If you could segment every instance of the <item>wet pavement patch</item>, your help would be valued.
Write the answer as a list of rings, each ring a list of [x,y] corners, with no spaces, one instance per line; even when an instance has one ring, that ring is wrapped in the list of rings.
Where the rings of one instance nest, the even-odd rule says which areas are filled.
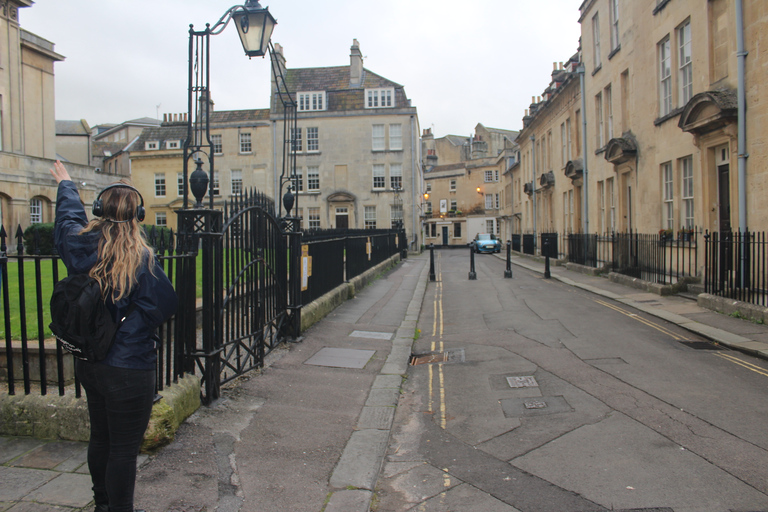
[[[516,418],[574,412],[563,396],[546,396],[544,397],[523,397],[500,400],[504,415],[508,418]]]
[[[465,353],[464,349],[451,349],[443,352],[432,352],[420,354],[412,354],[409,361],[410,366],[411,365],[450,363],[461,363],[465,362]]]
[[[375,354],[375,350],[346,349],[342,348],[333,348],[325,347],[319,351],[303,364],[310,365],[343,368],[360,369],[364,368],[367,363]]]

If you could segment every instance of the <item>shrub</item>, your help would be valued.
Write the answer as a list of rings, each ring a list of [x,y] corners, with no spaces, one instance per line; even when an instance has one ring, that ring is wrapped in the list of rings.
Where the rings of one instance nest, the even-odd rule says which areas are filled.
[[[26,228],[23,235],[24,243],[24,249],[26,254],[54,255],[54,239],[53,235],[54,227],[54,223],[39,223],[33,224]]]

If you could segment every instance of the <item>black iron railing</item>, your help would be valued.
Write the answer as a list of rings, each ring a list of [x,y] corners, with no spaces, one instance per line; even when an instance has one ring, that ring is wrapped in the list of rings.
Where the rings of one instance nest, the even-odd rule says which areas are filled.
[[[7,233],[0,227],[0,302],[0,334],[5,342],[0,354],[0,381],[11,396],[18,392],[48,394],[53,387],[62,397],[68,389],[73,389],[76,397],[81,397],[81,388],[74,374],[74,359],[51,334],[48,328],[50,294],[55,283],[66,275],[66,269],[57,254],[40,255],[40,241],[33,239],[32,245],[25,246],[20,225],[16,233],[15,254],[8,254]],[[158,329],[158,335],[161,341],[158,352],[156,389],[161,390],[177,380],[185,372],[184,348],[181,341],[190,337],[189,331],[194,329],[195,277],[196,262],[194,253],[189,253],[176,246],[173,232],[161,232],[153,230],[148,233],[148,240],[155,249],[159,262],[174,285],[180,301],[191,304],[191,308],[180,307],[176,315]]]
[[[663,232],[658,234],[614,233],[612,237],[612,270],[616,272],[655,283],[664,284],[674,284],[684,278],[696,276],[698,263],[697,233],[693,230],[676,238]]]
[[[715,232],[705,234],[705,263],[704,282],[705,292],[765,307],[768,303],[768,242],[765,232],[746,232]]]

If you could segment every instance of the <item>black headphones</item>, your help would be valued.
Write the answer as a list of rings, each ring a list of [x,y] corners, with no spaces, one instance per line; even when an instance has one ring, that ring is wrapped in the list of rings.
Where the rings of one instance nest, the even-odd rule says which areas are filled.
[[[92,210],[93,216],[100,217],[103,215],[104,211],[103,203],[100,197],[108,190],[116,188],[124,188],[132,190],[140,197],[140,205],[137,206],[135,214],[135,218],[140,222],[144,220],[145,216],[144,199],[138,190],[132,186],[120,183],[115,183],[104,188],[98,195],[96,199],[93,203]],[[115,223],[121,223],[128,222],[133,219],[130,219],[119,221],[112,219],[106,219]]]

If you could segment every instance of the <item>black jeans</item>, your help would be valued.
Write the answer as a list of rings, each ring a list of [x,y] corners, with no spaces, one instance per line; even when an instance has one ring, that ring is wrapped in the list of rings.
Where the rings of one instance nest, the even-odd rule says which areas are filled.
[[[88,464],[92,480],[96,505],[109,505],[110,512],[133,512],[133,502],[137,457],[152,409],[155,389],[155,371],[120,368],[77,360],[76,365],[77,376],[86,392],[91,428],[88,452]]]

